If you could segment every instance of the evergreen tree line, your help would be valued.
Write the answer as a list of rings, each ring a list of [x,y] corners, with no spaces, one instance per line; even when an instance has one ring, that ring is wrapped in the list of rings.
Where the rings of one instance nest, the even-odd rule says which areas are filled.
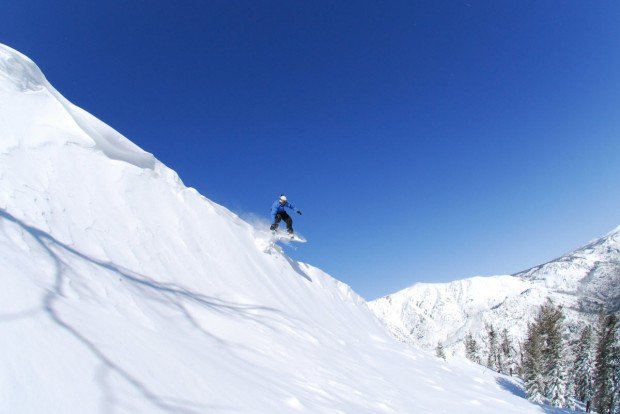
[[[465,350],[467,358],[479,364],[483,364],[489,368],[498,372],[508,375],[512,375],[516,374],[519,367],[518,353],[513,344],[513,342],[505,328],[500,334],[492,324],[485,325],[486,341],[486,349],[483,350],[479,343],[474,337],[472,333],[468,333],[465,338]]]
[[[485,338],[481,346],[471,333],[466,334],[465,349],[467,358],[503,374],[516,375],[522,378],[528,399],[537,403],[546,403],[559,407],[573,407],[576,400],[583,402],[588,413],[593,408],[600,414],[620,414],[620,325],[616,316],[612,314],[606,315],[601,311],[597,327],[585,326],[581,332],[580,337],[574,344],[568,344],[562,308],[554,305],[550,300],[540,307],[533,321],[528,324],[527,335],[523,343],[518,343],[516,348],[506,329],[499,333],[490,323],[485,326]]]

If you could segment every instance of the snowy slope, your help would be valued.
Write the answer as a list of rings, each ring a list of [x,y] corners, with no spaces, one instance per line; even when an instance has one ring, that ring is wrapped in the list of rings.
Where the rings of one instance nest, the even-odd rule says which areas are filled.
[[[429,349],[435,347],[438,341],[442,341],[447,348],[460,355],[464,353],[463,339],[470,331],[481,341],[486,322],[502,330],[506,328],[513,338],[524,339],[527,322],[531,321],[539,306],[548,298],[564,306],[569,329],[575,336],[585,323],[594,321],[599,308],[602,304],[610,311],[616,312],[620,311],[620,226],[604,237],[555,260],[514,275],[478,277],[440,284],[417,284],[407,289],[376,300],[369,304],[372,310],[382,320],[397,339]]]
[[[445,364],[424,351],[415,351],[393,340],[361,299],[350,288],[311,266],[296,262],[277,250],[265,250],[267,235],[182,184],[175,173],[99,120],[65,100],[46,80],[30,59],[0,44],[0,284],[0,412],[5,413],[315,413],[512,412],[549,412],[525,401],[512,380],[496,375],[458,358]]]

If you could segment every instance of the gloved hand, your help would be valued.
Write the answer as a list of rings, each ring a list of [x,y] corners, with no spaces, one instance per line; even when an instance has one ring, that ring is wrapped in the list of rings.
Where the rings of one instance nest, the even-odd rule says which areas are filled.
[[[275,231],[276,230],[276,226],[275,224],[271,224],[270,229],[271,231]]]
[[[297,214],[302,215],[302,212],[298,210],[297,213]]]

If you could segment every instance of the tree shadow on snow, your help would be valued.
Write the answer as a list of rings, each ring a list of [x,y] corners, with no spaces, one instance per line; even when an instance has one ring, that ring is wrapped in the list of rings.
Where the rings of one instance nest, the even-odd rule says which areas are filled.
[[[527,396],[523,387],[519,382],[515,380],[502,377],[496,378],[496,383],[503,389],[507,391],[520,398],[527,399]],[[545,413],[554,414],[574,413],[575,411],[567,409],[558,408],[540,404],[534,404],[539,406]]]
[[[526,395],[525,391],[519,383],[513,380],[508,379],[503,377],[496,378],[496,382],[500,387],[518,397],[526,399]]]
[[[192,414],[211,412],[215,410],[233,410],[233,407],[228,407],[202,404],[159,395],[152,391],[136,377],[115,362],[100,349],[96,343],[63,319],[55,307],[56,301],[63,296],[65,278],[64,272],[71,267],[55,251],[62,251],[109,271],[131,283],[132,287],[140,291],[149,299],[167,303],[175,306],[189,323],[206,335],[219,342],[224,341],[202,328],[187,309],[186,304],[190,303],[217,313],[241,318],[276,331],[276,326],[284,322],[277,309],[258,305],[237,304],[205,295],[171,283],[162,283],[109,262],[105,262],[88,256],[61,242],[49,234],[37,228],[30,226],[4,210],[0,208],[0,218],[18,225],[36,241],[55,263],[55,277],[53,289],[47,291],[42,300],[42,308],[49,316],[51,320],[78,340],[96,356],[103,365],[96,377],[110,406],[116,401],[105,379],[113,372],[118,374],[156,407],[166,412]],[[3,316],[0,321],[3,322],[30,316],[36,314],[37,310],[29,310],[18,315]],[[112,412],[112,407],[103,407],[103,412]],[[297,265],[298,273],[309,279]]]

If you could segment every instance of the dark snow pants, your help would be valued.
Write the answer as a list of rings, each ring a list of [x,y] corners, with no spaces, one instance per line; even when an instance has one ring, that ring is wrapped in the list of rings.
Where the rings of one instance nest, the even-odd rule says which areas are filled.
[[[278,228],[279,224],[282,220],[286,223],[287,227],[287,232],[291,234],[293,233],[292,220],[288,213],[284,212],[279,212],[281,213],[277,213],[273,227],[276,229]]]

